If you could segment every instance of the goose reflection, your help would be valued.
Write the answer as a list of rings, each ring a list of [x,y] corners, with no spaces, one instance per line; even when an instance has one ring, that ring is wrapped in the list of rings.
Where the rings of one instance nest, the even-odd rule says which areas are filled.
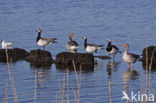
[[[118,62],[114,61],[116,60],[110,61],[110,59],[106,65],[107,71],[109,78],[111,77],[112,73],[112,71],[117,71],[115,70],[119,67],[117,66],[122,62],[116,61]]]
[[[127,71],[123,73],[123,78],[124,84],[124,88],[127,92],[128,88],[128,85],[129,81],[133,80],[137,79],[136,78],[139,74],[140,73],[134,70],[133,71],[129,71],[129,68]]]

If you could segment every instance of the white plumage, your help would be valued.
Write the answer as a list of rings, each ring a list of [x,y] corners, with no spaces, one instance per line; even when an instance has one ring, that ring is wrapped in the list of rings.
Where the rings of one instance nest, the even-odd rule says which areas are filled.
[[[78,46],[69,46],[67,43],[66,46],[67,50],[74,50],[78,49]]]
[[[135,58],[130,55],[128,55],[125,51],[123,55],[123,60],[128,63],[134,63],[136,60],[136,58]]]
[[[111,48],[113,49],[109,52],[107,53],[111,55],[113,54],[114,55],[118,53],[118,50],[114,48]]]
[[[42,46],[48,46],[52,44],[52,42],[49,42],[45,40],[39,39],[37,43],[37,45],[44,47]]]
[[[92,53],[96,51],[96,50],[100,50],[101,48],[102,47],[90,46],[89,45],[86,47],[86,51],[89,53]]]
[[[2,45],[2,49],[10,49],[12,44],[14,43],[9,42],[5,42],[3,39],[1,43]]]
[[[84,47],[86,51],[86,52],[91,53],[96,52],[101,49],[103,49],[101,48],[105,45],[101,45],[91,44],[87,44],[87,37],[85,36],[83,37],[84,41]]]

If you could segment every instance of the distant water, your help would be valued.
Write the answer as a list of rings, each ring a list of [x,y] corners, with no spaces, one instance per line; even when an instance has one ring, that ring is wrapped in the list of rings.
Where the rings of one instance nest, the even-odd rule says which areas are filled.
[[[117,45],[122,52],[124,49],[121,45],[125,43],[129,43],[131,52],[141,55],[143,49],[148,45],[156,45],[156,39],[156,1],[154,0],[32,0],[0,0],[0,39],[13,42],[13,47],[25,48],[28,52],[33,49],[43,48],[36,46],[36,38],[37,34],[36,29],[39,28],[42,30],[42,37],[53,37],[58,38],[58,43],[48,47],[45,49],[50,52],[54,59],[56,54],[66,50],[65,44],[68,42],[68,34],[72,32],[78,35],[72,39],[79,43],[79,47],[78,52],[84,52],[82,36],[87,36],[89,44],[90,43],[102,44],[107,45],[106,39],[111,39],[113,44]],[[134,68],[139,75],[134,75],[127,72],[129,65],[122,61],[122,54],[118,54],[115,58],[115,61],[104,60],[96,59],[98,63],[92,72],[82,72],[81,75],[77,72],[78,77],[81,77],[80,100],[81,103],[110,103],[108,82],[111,81],[111,87],[112,103],[126,103],[120,100],[123,95],[121,91],[126,90],[129,95],[133,90],[137,93],[146,87],[145,77],[146,73],[142,66],[142,63],[138,62],[134,63]],[[38,68],[32,68],[28,62],[20,61],[12,64],[12,66],[19,103],[27,103],[36,101],[36,103],[55,103],[57,97],[57,102],[59,102],[60,91],[63,86],[64,75],[67,80],[64,71],[57,69],[53,63],[50,69]],[[0,101],[2,102],[5,97],[7,88],[6,84],[8,83],[8,99],[9,103],[14,102],[8,71],[6,63],[0,63]],[[74,71],[70,71],[68,76],[69,78],[69,99],[71,103],[75,102],[74,90],[77,95],[77,83]],[[156,94],[156,73],[152,71],[150,83],[152,87],[152,93]],[[94,55],[107,55],[104,49]],[[67,91],[66,86],[64,96],[66,103]]]

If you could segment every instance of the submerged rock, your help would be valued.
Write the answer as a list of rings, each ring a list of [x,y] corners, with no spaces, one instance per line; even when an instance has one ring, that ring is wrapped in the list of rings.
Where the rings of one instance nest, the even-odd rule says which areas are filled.
[[[146,67],[147,62],[148,64],[148,65],[152,67],[152,69],[156,69],[156,46],[150,46],[146,48],[144,48],[142,55],[142,59],[141,60],[143,63],[143,67],[147,68]],[[146,57],[147,55],[147,59]]]
[[[13,48],[15,49],[10,49],[4,50],[6,49],[0,49],[0,62],[7,62],[6,56],[6,52],[8,55],[8,60],[14,62],[20,60],[25,59],[28,54],[29,56],[29,54],[26,50],[18,48]]]
[[[85,53],[75,53],[63,52],[56,55],[55,65],[56,63],[56,68],[59,69],[67,69],[65,68],[71,69],[75,69],[74,67],[75,65],[76,69],[87,70],[93,70],[94,68],[94,58],[93,54]]]
[[[47,67],[51,66],[51,65],[53,62],[53,60],[51,56],[50,52],[38,49],[34,50],[31,50],[30,53],[26,58],[27,61],[31,63],[31,65],[35,66],[36,67]]]

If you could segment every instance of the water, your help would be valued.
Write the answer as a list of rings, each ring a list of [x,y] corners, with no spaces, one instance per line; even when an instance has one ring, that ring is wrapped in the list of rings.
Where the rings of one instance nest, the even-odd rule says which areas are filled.
[[[13,47],[25,48],[28,51],[35,49],[42,48],[37,46],[35,41],[37,34],[35,31],[39,27],[42,31],[42,37],[54,37],[58,38],[58,43],[45,49],[51,53],[54,59],[56,54],[66,50],[65,44],[68,40],[68,34],[71,32],[78,34],[73,39],[79,43],[79,47],[78,52],[86,52],[83,48],[83,41],[82,36],[86,35],[88,38],[88,42],[93,43],[107,45],[106,39],[108,38],[123,51],[124,49],[121,45],[125,43],[130,43],[130,52],[132,52],[141,55],[143,49],[148,45],[156,45],[155,35],[156,29],[156,13],[155,0],[117,0],[53,0],[54,1],[48,0],[0,0],[0,39],[13,42]],[[130,94],[132,90],[136,93],[146,87],[145,77],[146,71],[142,68],[142,63],[138,62],[135,63],[134,68],[139,74],[134,76],[127,72],[129,65],[122,61],[122,54],[118,54],[115,58],[115,62],[112,61],[96,59],[98,63],[93,72],[82,72],[80,76],[79,70],[77,73],[79,80],[81,79],[80,97],[80,103],[109,103],[110,101],[108,81],[111,81],[111,87],[112,103],[123,103],[126,101],[121,101],[121,97],[123,96],[122,91],[125,90]],[[24,61],[18,61],[12,65],[18,99],[20,103],[36,102],[39,103],[55,103],[57,98],[57,102],[59,102],[60,91],[63,86],[63,80],[66,79],[66,75],[63,70],[56,69],[54,63],[49,69],[39,68],[32,68],[28,62]],[[6,94],[6,89],[8,89],[8,99],[9,103],[15,102],[12,93],[11,85],[7,68],[7,64],[3,63],[0,63],[0,101],[2,102]],[[67,94],[69,94],[69,99],[71,103],[75,102],[74,90],[77,94],[78,89],[74,71],[69,71],[69,93],[67,93],[67,89],[65,85],[65,103]],[[156,78],[156,72],[151,72],[151,83],[152,93],[156,95],[156,88],[155,84]],[[107,53],[103,50],[94,55],[107,55]],[[129,76],[133,78],[128,79],[125,76]],[[6,85],[8,82],[8,88]]]

